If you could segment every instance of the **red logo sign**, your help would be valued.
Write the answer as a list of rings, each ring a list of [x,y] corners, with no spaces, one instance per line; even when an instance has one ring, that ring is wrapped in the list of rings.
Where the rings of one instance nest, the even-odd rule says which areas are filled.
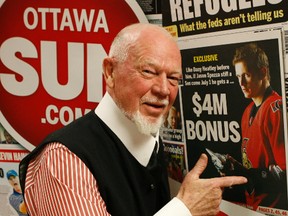
[[[0,22],[1,57],[0,70],[0,122],[21,145],[31,150],[49,133],[67,124],[95,108],[104,94],[105,88],[102,76],[102,60],[107,54],[113,38],[123,27],[136,22],[147,22],[145,15],[134,0],[81,0],[73,1],[65,0],[61,1],[51,0],[34,1],[30,0],[7,0],[1,5]]]

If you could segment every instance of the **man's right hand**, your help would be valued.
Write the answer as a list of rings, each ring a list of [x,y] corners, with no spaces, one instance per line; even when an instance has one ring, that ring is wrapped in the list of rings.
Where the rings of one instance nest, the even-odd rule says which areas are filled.
[[[208,216],[217,215],[222,198],[222,192],[225,187],[230,187],[234,185],[243,184],[247,183],[247,178],[239,176],[233,176],[219,177],[207,179],[201,179],[200,176],[207,166],[208,160],[207,156],[203,153],[194,167],[186,176],[183,182],[177,195],[177,198],[181,200],[187,207],[190,211],[193,216]]]

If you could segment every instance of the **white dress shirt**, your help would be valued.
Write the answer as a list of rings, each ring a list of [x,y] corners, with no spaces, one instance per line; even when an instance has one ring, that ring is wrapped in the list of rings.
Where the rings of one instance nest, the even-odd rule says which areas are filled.
[[[135,124],[124,115],[115,103],[111,97],[107,92],[96,109],[96,113],[100,118],[118,137],[123,143],[131,154],[138,160],[138,162],[146,167],[152,154],[154,147],[155,141],[159,139],[159,132],[156,137],[145,135],[139,132]],[[191,214],[187,207],[179,199],[175,197],[157,213],[154,215],[161,216],[173,216],[177,215],[182,216],[191,216]]]

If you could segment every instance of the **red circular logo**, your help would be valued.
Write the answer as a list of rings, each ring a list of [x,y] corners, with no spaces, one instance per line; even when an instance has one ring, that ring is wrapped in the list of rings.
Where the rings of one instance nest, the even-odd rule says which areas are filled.
[[[105,90],[102,74],[102,60],[107,54],[113,38],[123,27],[135,22],[147,22],[145,15],[135,1],[113,0],[86,0],[70,1],[46,0],[42,1],[22,0],[5,0],[0,9],[1,49],[0,54],[1,58],[0,69],[0,120],[3,125],[20,144],[31,150],[49,133],[67,124],[95,108],[102,97]]]

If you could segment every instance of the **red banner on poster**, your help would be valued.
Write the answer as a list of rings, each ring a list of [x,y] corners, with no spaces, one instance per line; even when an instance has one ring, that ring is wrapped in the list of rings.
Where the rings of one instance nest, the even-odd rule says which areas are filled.
[[[10,0],[4,2],[1,7],[0,20],[1,61],[0,66],[0,121],[3,125],[18,142],[31,151],[48,133],[65,125],[88,112],[96,106],[104,94],[105,88],[102,77],[102,60],[107,54],[113,38],[123,27],[135,22],[147,22],[146,17],[136,2],[132,1],[108,0],[61,1],[51,0],[38,1],[26,0]]]

